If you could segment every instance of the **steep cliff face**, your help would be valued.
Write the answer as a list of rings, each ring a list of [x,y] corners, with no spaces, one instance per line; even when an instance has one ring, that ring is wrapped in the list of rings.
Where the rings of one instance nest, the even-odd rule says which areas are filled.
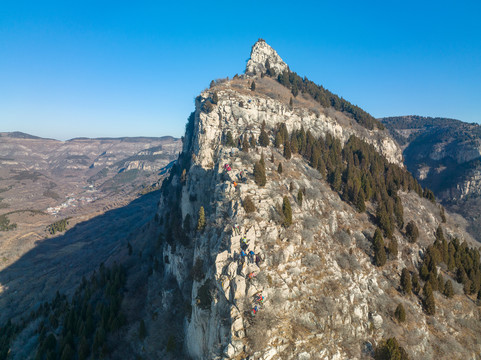
[[[412,358],[433,358],[454,351],[462,357],[474,360],[481,349],[477,341],[481,333],[478,308],[455,286],[455,299],[447,299],[439,294],[435,295],[439,310],[436,316],[427,317],[417,296],[403,296],[399,290],[399,276],[402,268],[418,269],[422,260],[424,248],[434,240],[434,233],[441,221],[439,207],[413,193],[400,191],[406,223],[412,220],[418,224],[421,239],[415,244],[408,243],[403,232],[394,232],[400,250],[381,270],[372,264],[371,239],[376,226],[371,219],[375,209],[368,203],[368,213],[360,213],[341,199],[320,174],[297,154],[289,161],[282,156],[282,148],[254,146],[246,153],[229,144],[232,138],[235,144],[240,137],[258,139],[264,122],[270,144],[274,143],[274,129],[283,122],[289,131],[303,127],[317,137],[331,135],[345,143],[352,134],[372,145],[391,162],[402,166],[400,149],[385,131],[367,130],[342,113],[323,108],[306,95],[297,96],[290,105],[290,92],[270,77],[264,77],[266,60],[280,71],[287,68],[275,51],[262,40],[254,45],[245,75],[229,81],[219,81],[196,98],[196,108],[187,125],[182,153],[168,180],[164,182],[157,215],[163,234],[159,249],[163,259],[163,272],[156,274],[150,284],[147,297],[156,313],[170,313],[181,324],[186,353],[194,359],[359,359],[372,357],[374,346],[384,338],[396,336]],[[473,239],[464,231],[465,223],[448,215],[444,228],[447,235],[460,237],[473,245]],[[254,181],[253,166],[263,155],[268,183],[260,187]],[[282,226],[284,196],[291,203],[293,223],[290,227]],[[406,324],[398,324],[393,317],[393,311],[400,302],[408,313]],[[156,336],[146,341],[146,357],[154,357]],[[164,318],[147,322],[148,330],[158,329]],[[245,208],[248,196],[257,210],[248,214]]]

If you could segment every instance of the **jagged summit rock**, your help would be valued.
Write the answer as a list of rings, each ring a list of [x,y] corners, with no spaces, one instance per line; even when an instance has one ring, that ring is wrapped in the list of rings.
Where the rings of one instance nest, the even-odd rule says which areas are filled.
[[[266,73],[269,69],[277,74],[281,73],[289,69],[288,65],[285,63],[275,50],[262,39],[259,39],[252,47],[250,59],[248,61],[246,69],[246,74],[255,74]]]

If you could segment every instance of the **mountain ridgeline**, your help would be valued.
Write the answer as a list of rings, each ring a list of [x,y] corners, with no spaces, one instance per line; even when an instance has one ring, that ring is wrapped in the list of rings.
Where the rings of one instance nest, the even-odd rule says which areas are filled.
[[[401,149],[379,122],[357,107],[290,71],[277,53],[261,39],[252,48],[245,74],[215,81],[195,99],[195,111],[188,117],[182,151],[162,185],[156,215],[141,231],[120,244],[122,248],[77,288],[71,301],[61,294],[33,310],[31,314],[6,323],[0,336],[0,358],[75,359],[107,358],[178,359],[399,359],[442,358],[449,354],[474,360],[479,355],[481,276],[479,246],[466,231],[467,223],[438,204],[431,190],[423,188],[403,165]]]

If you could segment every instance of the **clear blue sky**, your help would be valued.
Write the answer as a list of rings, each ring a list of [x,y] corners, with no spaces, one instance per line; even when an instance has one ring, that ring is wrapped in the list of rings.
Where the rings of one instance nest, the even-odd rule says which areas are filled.
[[[243,72],[253,43],[260,37],[264,38],[299,75],[306,76],[365,109],[376,117],[413,114],[457,118],[469,122],[480,122],[481,116],[481,6],[479,1],[422,1],[268,2],[198,1],[192,2],[88,1],[3,1],[0,12],[0,131],[22,131],[36,135],[64,139],[80,136],[182,136],[187,117],[194,107],[193,98],[213,80]]]

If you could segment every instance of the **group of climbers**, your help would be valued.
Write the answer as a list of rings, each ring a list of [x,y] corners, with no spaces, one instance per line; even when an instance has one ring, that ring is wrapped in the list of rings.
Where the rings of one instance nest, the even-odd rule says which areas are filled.
[[[251,310],[251,314],[253,317],[256,316],[256,315],[260,308],[262,308],[265,298],[262,294],[262,292],[257,292],[259,293],[254,294],[254,302],[253,306]]]
[[[265,298],[262,294],[262,292],[259,292],[254,295],[254,299],[255,303],[259,304],[263,304]]]
[[[253,250],[249,250],[249,244],[245,235],[240,240],[240,246],[241,250],[239,254],[234,252],[234,261],[236,261],[242,266],[247,258],[249,264],[253,264],[255,263],[258,268],[262,261],[261,254],[256,254]],[[238,182],[245,183],[247,179],[245,175],[247,171],[241,170],[233,180],[231,176],[226,173],[233,171],[231,167],[228,163],[224,163],[224,173],[227,177],[228,180],[232,181],[234,188],[238,189]],[[265,297],[262,295],[262,291],[254,294],[252,310],[250,315],[255,316],[263,305]],[[241,232],[240,226],[236,223],[232,228],[233,235],[240,236]],[[251,282],[256,277],[256,273],[252,271],[247,274],[246,278]]]
[[[238,173],[236,176],[237,178],[237,182],[236,180],[232,180],[232,178],[229,174],[228,176],[228,172],[231,172],[232,170],[231,166],[227,163],[225,163],[224,166],[224,179],[227,180],[231,181],[235,189],[237,189],[238,185],[238,181],[243,182],[247,181],[243,175],[243,171],[240,172],[240,177]]]

